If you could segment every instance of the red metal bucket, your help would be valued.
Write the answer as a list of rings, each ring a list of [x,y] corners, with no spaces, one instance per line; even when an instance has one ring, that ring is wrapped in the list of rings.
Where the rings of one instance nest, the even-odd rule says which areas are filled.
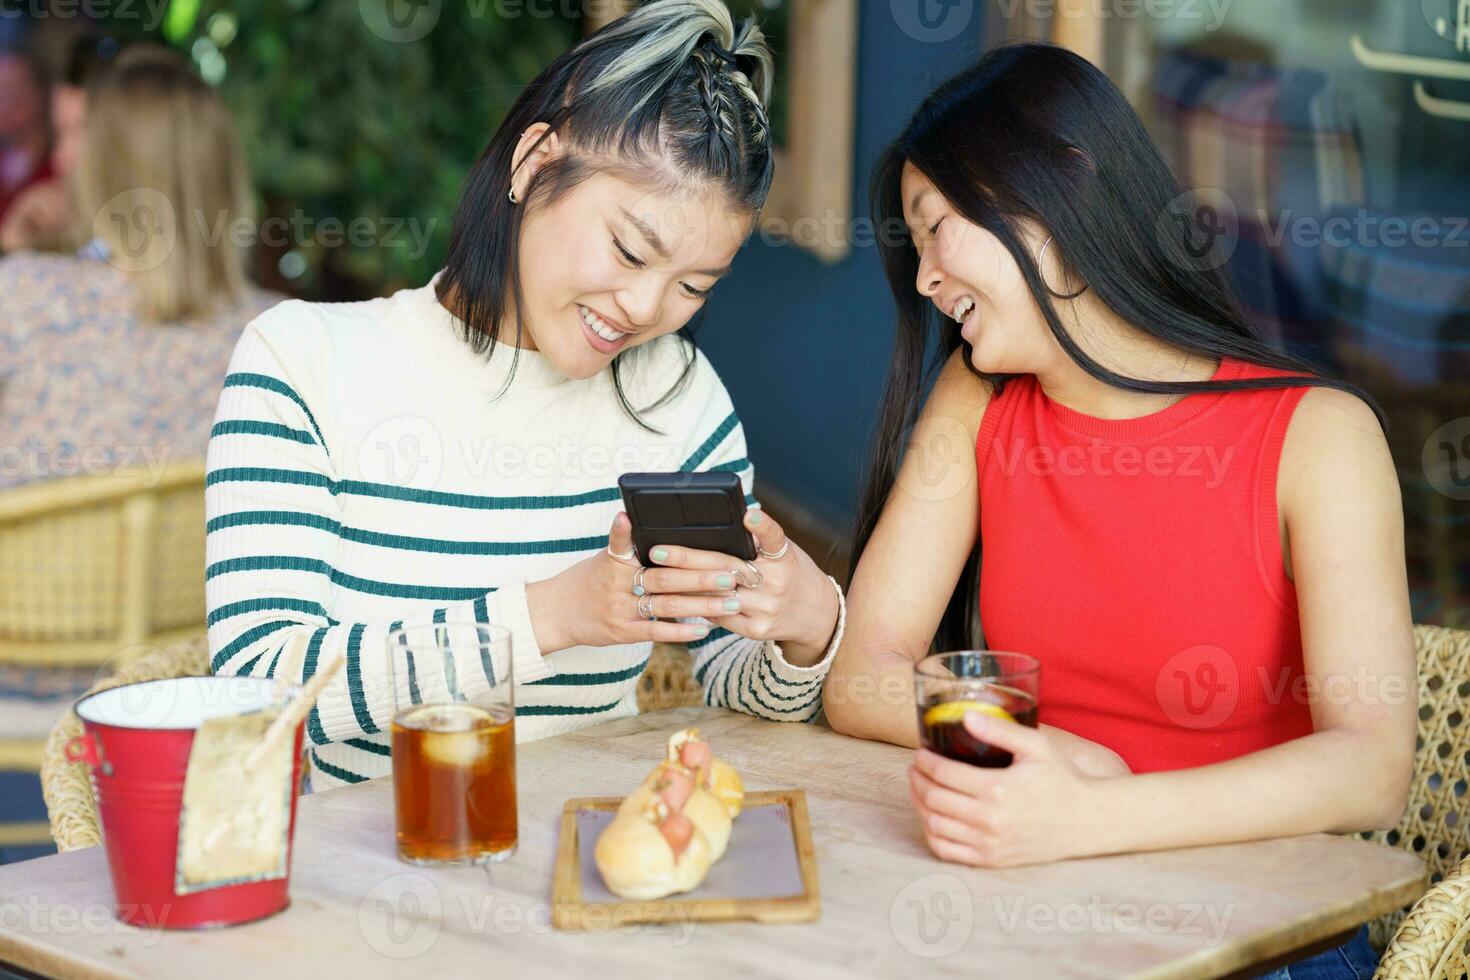
[[[86,731],[66,744],[67,759],[89,765],[112,878],[118,919],[143,928],[204,928],[249,922],[279,912],[288,905],[290,845],[288,840],[287,877],[220,886],[181,894],[175,891],[176,856],[184,782],[195,729],[204,719],[242,713],[282,703],[294,688],[277,689],[270,678],[206,676],[163,679],[121,686],[84,697],[73,706]],[[295,731],[293,786],[300,787],[303,725]],[[297,797],[293,792],[289,827],[293,837]]]

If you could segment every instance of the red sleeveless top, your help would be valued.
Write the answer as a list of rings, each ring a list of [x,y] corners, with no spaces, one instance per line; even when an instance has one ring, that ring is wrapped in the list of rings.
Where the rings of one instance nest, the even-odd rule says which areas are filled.
[[[979,597],[982,626],[989,649],[1027,653],[1041,660],[1040,720],[1118,751],[1135,772],[1179,769],[1228,759],[1311,733],[1294,588],[1284,571],[1276,502],[1277,471],[1287,425],[1306,388],[1190,395],[1158,413],[1127,420],[1101,420],[1056,404],[1030,375],[1013,378],[987,406],[977,439],[982,557]],[[1280,373],[1226,358],[1213,377],[1217,380],[1272,376]]]

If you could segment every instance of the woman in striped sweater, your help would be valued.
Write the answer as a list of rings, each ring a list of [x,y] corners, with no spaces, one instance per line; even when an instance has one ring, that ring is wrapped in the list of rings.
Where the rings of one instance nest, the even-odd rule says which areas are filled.
[[[656,620],[639,616],[628,518],[619,511],[617,477],[628,470],[716,470],[739,473],[752,506],[753,471],[728,393],[685,331],[752,227],[770,184],[769,50],[753,20],[736,30],[721,0],[656,0],[608,26],[558,59],[521,94],[466,181],[446,267],[429,285],[360,304],[283,303],[245,329],[224,385],[209,450],[207,605],[214,671],[305,679],[340,652],[347,660],[307,722],[318,786],[388,773],[386,634],[401,624],[473,618],[498,622],[512,630],[519,740],[535,738],[634,714],[636,683],[655,641],[689,644],[706,701],[775,720],[808,721],[819,711],[822,682],[841,634],[842,591],[754,505],[746,522],[762,548],[758,588],[741,587],[734,558],[670,547],[650,554],[657,567],[643,575]],[[480,670],[474,650],[460,672]]]

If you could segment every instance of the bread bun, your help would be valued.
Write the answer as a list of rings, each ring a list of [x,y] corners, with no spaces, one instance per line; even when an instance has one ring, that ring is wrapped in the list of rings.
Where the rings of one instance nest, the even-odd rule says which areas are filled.
[[[696,788],[686,802],[683,811],[708,842],[711,854],[711,861],[718,861],[725,853],[732,830],[732,821],[724,804],[711,792],[702,788]]]
[[[691,890],[703,880],[712,861],[709,845],[697,827],[682,854],[676,858],[670,845],[654,820],[641,813],[616,817],[601,833],[595,847],[595,862],[609,890],[621,898],[642,901],[659,899],[671,894]]]
[[[737,772],[727,763],[716,757],[712,761],[709,777],[709,790],[724,806],[732,821],[741,812],[744,796],[743,781]]]
[[[733,820],[743,806],[743,784],[738,774],[722,760],[716,759],[695,728],[675,732],[668,741],[667,760],[660,762],[635,790],[621,801],[613,821],[604,829],[595,846],[594,859],[609,890],[620,897],[632,900],[651,900],[695,888],[704,879],[712,863],[722,857],[728,846]]]

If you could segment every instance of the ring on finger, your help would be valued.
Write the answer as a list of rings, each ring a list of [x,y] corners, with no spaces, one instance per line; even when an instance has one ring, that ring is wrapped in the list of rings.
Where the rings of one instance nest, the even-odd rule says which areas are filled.
[[[634,573],[632,583],[632,594],[640,597],[646,594],[647,590],[643,583],[644,574],[649,570],[646,566],[640,566]]]
[[[748,571],[732,570],[732,575],[736,577],[749,589],[757,589],[763,581],[763,574],[752,562],[742,560],[742,563]]]
[[[637,599],[637,610],[639,615],[643,618],[651,621],[659,618],[654,614],[653,607],[653,594],[644,594]]]
[[[626,553],[618,553],[613,550],[610,543],[606,549],[608,555],[620,562],[626,563],[632,560],[636,559],[636,548],[630,550]]]
[[[764,548],[758,546],[759,555],[768,560],[777,560],[785,556],[789,548],[790,540],[788,538],[777,552],[773,553],[766,552]]]

